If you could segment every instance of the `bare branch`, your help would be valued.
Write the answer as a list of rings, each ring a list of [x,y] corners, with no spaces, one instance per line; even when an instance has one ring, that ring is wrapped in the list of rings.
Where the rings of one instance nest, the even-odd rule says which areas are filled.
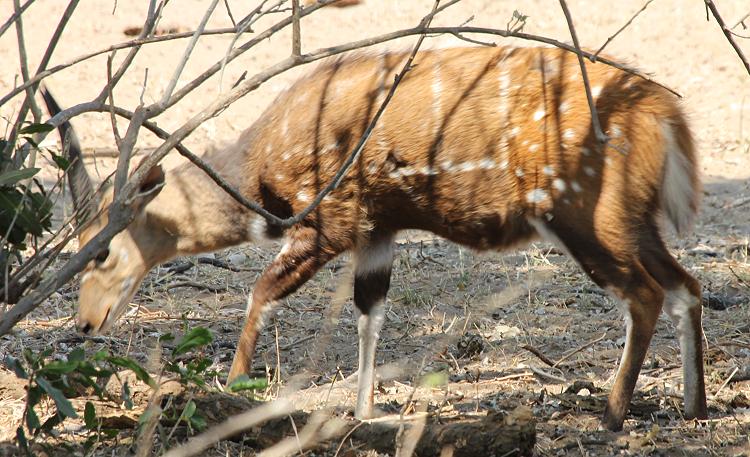
[[[30,5],[34,3],[35,0],[29,0],[14,11],[14,13],[10,17],[0,28],[0,38],[7,30],[23,13]]]
[[[121,64],[116,73],[109,78],[107,84],[102,90],[95,100],[100,103],[104,102],[108,95],[118,83],[127,70],[137,54],[140,50],[141,46],[137,45],[132,47],[130,51]],[[156,26],[158,15],[156,11],[155,2],[157,0],[150,0],[146,19],[139,38],[144,38],[150,34]]]
[[[185,66],[189,58],[209,19],[218,3],[218,0],[212,0],[196,30],[187,45],[184,53],[171,78],[159,104],[161,107],[165,107],[169,101]]]
[[[750,63],[746,57],[738,44],[735,40],[731,31],[724,22],[717,8],[712,0],[704,0],[707,7],[709,9],[721,28],[724,34],[736,52],[745,67],[746,71],[750,74]]]
[[[630,26],[635,19],[648,7],[653,0],[648,0],[626,23],[611,36],[607,39],[605,43],[594,53],[594,59],[591,61],[595,61],[597,56],[602,52],[607,45],[623,31],[629,26]]]
[[[750,17],[750,12],[749,12],[743,16],[739,21],[732,26],[732,29],[735,29],[737,26],[742,25],[743,25],[743,29],[747,29],[748,28],[745,24],[744,21]],[[2,34],[0,30],[0,35]]]
[[[559,0],[560,4],[565,16],[571,35],[578,59],[581,71],[586,94],[591,113],[591,120],[593,129],[598,142],[605,145],[608,139],[602,130],[599,119],[597,110],[593,98],[583,57],[571,15],[565,0]]]
[[[113,107],[115,107],[112,86],[112,63],[114,56],[114,52],[107,57],[107,83],[106,88],[108,92],[108,99],[110,107],[110,117],[112,129],[117,149],[121,150],[122,139],[119,132]]]
[[[298,58],[301,54],[301,47],[300,14],[300,9],[299,0],[291,0],[292,2],[293,31],[292,44],[292,55]]]
[[[235,28],[237,27],[237,23],[235,20],[230,7],[228,0],[224,0],[224,4],[229,18]]]
[[[20,63],[21,74],[24,82],[29,81],[28,62],[28,58],[26,50],[25,41],[23,30],[23,20],[20,13],[20,0],[13,0],[15,12],[17,16],[16,24],[17,40]],[[40,122],[42,114],[41,110],[34,98],[34,91],[30,86],[26,91],[27,95],[26,99],[32,112],[34,119],[36,123]],[[25,118],[25,112],[23,117]]]

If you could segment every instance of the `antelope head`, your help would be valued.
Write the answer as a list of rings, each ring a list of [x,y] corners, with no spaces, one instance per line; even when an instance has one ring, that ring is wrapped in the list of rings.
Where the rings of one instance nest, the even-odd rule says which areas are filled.
[[[154,218],[149,216],[148,205],[160,192],[165,181],[164,171],[159,165],[150,170],[140,187],[138,196],[133,204],[134,219],[126,229],[114,236],[107,247],[100,251],[81,273],[79,307],[77,318],[77,326],[82,333],[94,334],[106,331],[123,314],[141,282],[151,267],[167,259],[171,236],[166,230],[153,230]],[[66,122],[59,127],[62,140],[70,165],[67,171],[69,185],[75,209],[79,246],[84,246],[108,224],[108,210],[113,198],[113,186],[105,184],[96,192],[83,163],[80,145],[70,124]],[[61,110],[47,90],[41,90],[49,111],[53,116]]]

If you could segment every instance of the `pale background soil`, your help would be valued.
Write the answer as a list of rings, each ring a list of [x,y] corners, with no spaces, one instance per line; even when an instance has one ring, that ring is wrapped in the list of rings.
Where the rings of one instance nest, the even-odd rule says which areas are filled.
[[[378,357],[379,365],[413,355],[411,366],[425,360],[426,370],[449,369],[450,385],[423,396],[439,407],[449,396],[456,411],[467,413],[512,409],[519,404],[531,406],[539,420],[537,452],[541,455],[609,455],[616,453],[667,455],[750,455],[750,411],[739,395],[750,396],[750,382],[730,383],[710,402],[712,423],[699,426],[680,420],[681,393],[678,348],[671,323],[663,319],[640,381],[635,409],[620,435],[597,432],[600,403],[582,395],[574,406],[554,397],[578,379],[609,389],[622,346],[623,326],[615,305],[581,273],[571,260],[542,244],[507,254],[476,254],[415,233],[400,243],[390,298],[391,304]],[[750,365],[750,268],[747,261],[750,209],[750,79],[715,22],[706,22],[704,3],[698,0],[657,0],[606,49],[609,54],[641,68],[682,94],[699,147],[705,190],[703,210],[694,234],[671,243],[678,258],[703,284],[707,296],[724,309],[705,309],[708,394],[716,393],[733,370]],[[247,247],[216,254],[222,260],[241,252],[248,257],[239,263],[250,271],[233,273],[207,266],[194,268],[184,275],[199,283],[228,287],[223,293],[165,288],[163,268],[149,276],[119,328],[93,343],[141,359],[158,334],[180,330],[182,316],[213,329],[218,337],[210,351],[218,368],[227,370],[239,330],[246,293],[275,250]],[[307,366],[316,384],[327,384],[339,369],[346,377],[356,369],[356,327],[350,303],[346,304],[322,356],[313,349],[346,263],[344,258],[324,269],[311,283],[279,306],[260,342],[258,366],[276,367],[274,324],[278,326],[282,381]],[[303,49],[310,50],[416,25],[433,4],[431,0],[366,0],[362,6],[323,10],[303,21]],[[81,2],[53,58],[52,65],[128,39],[122,31],[141,24],[147,1],[119,0],[113,15],[114,1]],[[530,16],[525,31],[569,41],[569,34],[557,0],[465,0],[438,17],[436,25],[458,25],[473,16],[472,26],[504,27],[515,9]],[[69,317],[74,311],[77,286],[72,283],[20,324],[16,333],[0,339],[0,354],[52,345],[59,356],[80,342]],[[284,31],[231,63],[221,79],[216,76],[159,119],[160,128],[175,130],[247,70],[250,75],[286,57],[290,49],[290,32]],[[185,144],[198,153],[231,141],[260,115],[263,109],[307,68],[293,70],[268,82],[190,135]],[[135,109],[147,67],[146,103],[158,100],[187,41],[183,40],[145,46],[114,93],[117,105]],[[595,50],[643,4],[635,1],[601,2],[569,1],[582,45]],[[101,56],[54,75],[47,82],[65,107],[91,100],[106,83],[106,56]],[[33,70],[66,3],[58,0],[39,0],[23,17],[29,54]],[[93,173],[111,170],[114,142],[107,116],[87,113],[73,121],[86,152],[101,156]],[[23,407],[23,390],[0,368],[0,441],[11,440]],[[180,80],[185,83],[226,53],[230,36],[203,37]],[[174,0],[165,11],[161,27],[191,30],[199,21],[208,1]],[[0,94],[6,94],[18,77],[15,32],[12,28],[0,38]],[[411,389],[413,370],[384,383],[375,401],[387,410],[398,410]],[[603,335],[601,339],[553,371],[520,346],[532,345],[553,360]],[[476,357],[460,358],[454,341],[466,332],[478,335],[485,350]],[[724,0],[716,3],[730,27],[750,9],[749,2]],[[498,303],[491,298],[510,284],[524,290]],[[231,25],[221,4],[208,28]],[[529,374],[528,367],[542,368],[565,380],[560,382]],[[428,47],[466,44],[453,38],[428,39]],[[142,152],[160,143],[145,132],[138,142]],[[249,11],[245,1],[230,2],[236,18]],[[21,100],[0,107],[0,116],[11,117]],[[0,19],[11,15],[12,1],[0,1]],[[406,49],[415,41],[411,37],[384,47]],[[501,44],[530,45],[524,42],[482,37]],[[335,394],[351,402],[352,392],[343,388]],[[261,30],[278,19],[265,18],[254,29]],[[235,444],[226,444],[228,453],[240,452]],[[750,40],[739,40],[750,56]],[[109,443],[118,454],[127,448]]]

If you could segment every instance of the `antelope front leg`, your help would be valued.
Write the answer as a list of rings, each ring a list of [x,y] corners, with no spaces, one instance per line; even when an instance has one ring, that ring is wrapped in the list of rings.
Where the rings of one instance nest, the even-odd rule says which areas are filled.
[[[389,288],[393,256],[393,240],[389,237],[372,242],[365,248],[360,250],[355,254],[354,303],[360,313],[358,320],[358,326],[359,348],[357,402],[354,415],[359,419],[371,418],[374,398],[375,372],[375,357],[378,338],[384,321],[385,303],[387,292]]]
[[[319,245],[321,238],[311,229],[299,229],[292,234],[280,253],[257,281],[248,305],[247,316],[232,364],[228,378],[228,383],[241,375],[250,373],[258,334],[263,325],[263,314],[277,301],[292,293],[308,280],[327,262],[338,254],[334,250]]]

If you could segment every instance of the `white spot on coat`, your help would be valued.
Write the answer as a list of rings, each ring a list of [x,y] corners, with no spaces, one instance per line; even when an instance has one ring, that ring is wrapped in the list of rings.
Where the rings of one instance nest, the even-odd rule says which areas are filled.
[[[543,119],[546,115],[546,112],[544,108],[543,107],[534,112],[533,116],[533,120],[535,121],[539,121]]]
[[[596,175],[596,171],[592,167],[588,166],[584,166],[583,169],[584,173],[588,176],[592,177]]]
[[[566,140],[571,140],[575,138],[576,134],[575,130],[571,128],[567,129],[563,132],[563,138]]]
[[[591,88],[591,93],[593,98],[597,98],[601,94],[602,88],[601,86],[595,86]]]
[[[579,193],[582,191],[582,188],[580,184],[576,181],[571,181],[570,186],[571,184],[571,188],[574,192]]]
[[[541,203],[549,198],[548,192],[543,189],[535,189],[527,193],[526,197],[527,203]]]
[[[303,191],[299,191],[296,196],[297,200],[304,203],[304,202],[308,202],[311,201],[311,197],[307,193]]]
[[[521,167],[517,167],[519,168],[516,168],[515,173],[517,177],[522,177],[524,176],[524,172],[522,168]]]
[[[562,114],[566,112],[570,109],[570,104],[567,102],[563,102],[558,106],[558,110],[560,114]]]
[[[566,187],[566,182],[559,178],[557,178],[553,180],[552,185],[555,189],[561,192],[565,191]]]
[[[532,153],[537,152],[540,146],[536,143],[533,144],[529,146],[529,151]]]
[[[554,173],[554,169],[552,166],[548,165],[547,165],[543,167],[542,171],[545,175],[552,176]]]

